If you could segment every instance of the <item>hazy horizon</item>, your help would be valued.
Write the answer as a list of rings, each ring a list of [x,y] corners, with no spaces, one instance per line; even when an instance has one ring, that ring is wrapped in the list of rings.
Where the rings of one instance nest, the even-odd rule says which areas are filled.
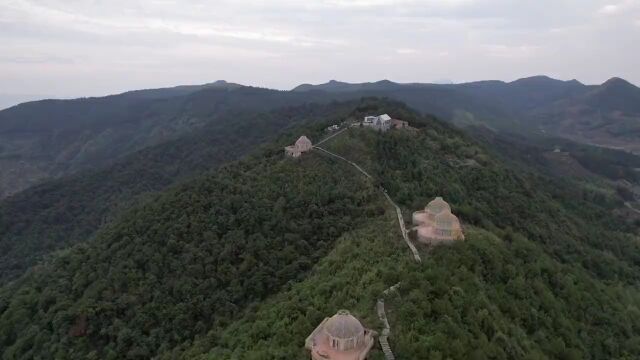
[[[0,110],[2,110],[26,102],[50,99],[72,99],[86,97],[99,97],[119,94],[130,91],[160,88],[168,88],[177,86],[202,85],[219,81],[226,81],[230,83],[236,83],[246,86],[259,86],[254,84],[244,83],[240,83],[232,80],[222,79],[207,81],[200,83],[184,83],[170,84],[153,87],[145,86],[123,89],[119,91],[90,94],[65,95],[47,94],[12,94],[0,93]],[[440,79],[432,81],[421,82],[423,83],[442,84],[460,84],[477,81],[492,80],[503,81],[508,82],[530,77],[541,76],[548,76],[543,74],[524,76],[513,79],[480,79],[467,81],[457,82],[447,79]],[[313,85],[323,84],[332,81],[355,83],[357,82],[344,81],[340,79],[329,79],[316,83],[310,83]],[[280,88],[260,86],[260,87],[268,88],[278,90],[291,90],[297,86],[306,83],[302,82],[290,88]],[[382,81],[387,80],[398,83],[403,83],[390,79],[378,79],[363,81],[361,83]],[[575,79],[556,79],[566,81],[573,80],[577,80],[586,85],[599,85],[602,83],[588,83]],[[618,76],[611,76],[604,81],[608,80]],[[628,81],[637,86],[635,83],[623,78],[624,80]]]
[[[302,83],[323,83],[332,79],[348,82],[367,82],[387,79],[397,82],[436,82],[445,79],[457,83],[481,80],[513,80],[538,74],[564,80],[576,79],[586,84],[599,84],[614,76],[640,84],[640,52],[636,50],[640,39],[640,0],[577,0],[524,2],[512,0],[351,0],[314,0],[310,1],[276,0],[265,3],[257,0],[219,1],[213,4],[198,0],[183,1],[153,0],[94,2],[51,0],[9,0],[0,4],[0,43],[3,48],[0,63],[1,92],[10,96],[38,96],[64,98],[114,94],[129,90],[206,83],[221,79],[248,85],[288,90]]]

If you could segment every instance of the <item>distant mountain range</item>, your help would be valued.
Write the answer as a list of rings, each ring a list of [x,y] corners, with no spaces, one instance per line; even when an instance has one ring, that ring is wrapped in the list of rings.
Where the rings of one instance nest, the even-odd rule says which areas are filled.
[[[284,106],[349,100],[366,96],[387,97],[402,101],[422,113],[430,113],[459,126],[485,126],[497,131],[517,132],[523,134],[546,134],[568,138],[576,141],[640,153],[640,89],[623,79],[613,78],[601,85],[585,85],[575,80],[560,81],[542,75],[509,82],[497,81],[483,81],[459,84],[396,83],[388,80],[353,84],[333,80],[320,85],[302,84],[289,91],[256,88],[222,81],[207,84],[132,91],[110,96],[69,100],[45,100],[26,103],[0,111],[0,198],[16,192],[44,180],[70,174],[82,169],[99,168],[135,151],[175,139],[230,114],[257,111],[266,111]]]
[[[337,97],[331,94],[310,94],[255,88],[219,81],[211,84],[160,89],[139,90],[105,97],[68,100],[45,100],[25,103],[0,111],[0,198],[21,190],[47,179],[71,174],[81,170],[103,167],[124,156],[141,149],[173,140],[213,122],[237,114],[270,110],[280,107],[314,102],[319,103],[328,101]]]
[[[352,84],[334,81],[318,85],[303,84],[292,90],[299,92],[322,91],[336,93],[363,92],[396,98],[421,111],[434,113],[459,125],[483,124],[498,130],[520,131],[532,133],[546,133],[600,146],[617,148],[640,153],[640,88],[620,78],[613,78],[600,85],[585,85],[576,80],[562,81],[543,76],[535,76],[510,82],[496,81],[483,81],[459,84],[422,84],[416,83],[400,84],[385,80],[372,83]]]

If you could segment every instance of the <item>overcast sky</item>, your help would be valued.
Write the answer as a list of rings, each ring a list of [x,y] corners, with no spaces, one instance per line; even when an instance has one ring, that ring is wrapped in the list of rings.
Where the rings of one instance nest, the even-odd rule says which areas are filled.
[[[562,79],[577,79],[586,83],[600,83],[613,76],[619,76],[640,85],[640,0],[351,0],[41,0],[0,0],[0,93],[57,96],[99,95],[133,89],[210,82],[219,79],[272,88],[289,89],[300,83],[319,83],[333,79],[354,82],[388,79],[400,82],[466,81],[485,79],[513,80],[521,77],[543,74]]]

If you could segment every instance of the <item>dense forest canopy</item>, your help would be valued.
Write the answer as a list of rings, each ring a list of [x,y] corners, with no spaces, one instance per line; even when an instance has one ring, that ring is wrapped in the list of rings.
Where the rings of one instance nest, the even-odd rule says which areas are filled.
[[[384,290],[400,281],[399,291],[386,296],[391,330],[390,344],[399,358],[432,359],[462,358],[525,359],[632,359],[640,352],[639,227],[613,215],[610,202],[593,202],[591,189],[578,181],[542,176],[529,166],[516,167],[458,130],[430,116],[419,116],[400,103],[370,98],[349,106],[338,120],[358,120],[365,114],[386,113],[410,122],[415,128],[382,133],[355,126],[326,142],[322,146],[359,164],[375,177],[369,181],[347,163],[313,150],[296,160],[283,157],[282,148],[304,133],[317,141],[322,127],[337,122],[335,118],[290,129],[288,134],[244,159],[145,198],[119,214],[89,239],[49,257],[20,278],[0,288],[0,345],[4,359],[65,358],[303,359],[309,357],[303,348],[304,340],[323,318],[347,307],[369,328],[381,329],[374,305]],[[401,238],[394,212],[380,192],[381,185],[401,207],[406,219],[435,196],[444,196],[463,223],[467,239],[451,246],[434,248],[418,245],[424,262],[416,263]],[[373,349],[371,359],[383,359],[380,349]]]
[[[345,177],[315,155],[296,161],[282,161],[281,150],[271,155],[223,168],[218,172],[181,186],[127,212],[117,221],[103,229],[93,241],[65,251],[3,290],[1,343],[6,349],[5,356],[37,357],[50,352],[58,357],[145,358],[170,349],[177,342],[192,338],[214,325],[224,325],[246,306],[274,292],[288,282],[302,279],[307,271],[330,249],[336,238],[369,216],[381,212],[381,207],[371,200],[373,188],[361,179]],[[85,317],[87,322],[81,337],[74,337],[73,325]],[[34,327],[40,327],[37,336],[28,335]],[[36,311],[17,311],[29,308]]]
[[[103,169],[85,171],[33,187],[0,202],[0,284],[21,274],[36,261],[50,252],[86,240],[101,226],[111,221],[119,213],[137,202],[139,198],[147,196],[183,180],[214,169],[228,161],[237,159],[252,151],[258,146],[276,138],[296,127],[305,124],[322,124],[333,119],[341,119],[354,107],[352,103],[331,103],[325,105],[311,104],[281,108],[273,111],[257,113],[241,113],[229,115],[207,125],[195,134],[136,152]]]
[[[637,290],[638,273],[638,228],[628,226],[604,209],[580,199],[578,190],[567,192],[566,183],[514,172],[488,156],[481,146],[468,142],[465,136],[439,123],[426,121],[421,133],[391,133],[382,135],[356,128],[324,146],[368,166],[408,213],[421,207],[436,194],[446,196],[464,221],[467,238],[465,242],[432,250],[422,247],[424,264],[415,264],[402,245],[390,219],[371,222],[369,228],[352,232],[339,240],[336,250],[320,262],[309,277],[289,290],[273,297],[258,307],[247,310],[242,318],[228,327],[212,330],[208,336],[169,354],[167,358],[180,354],[187,360],[197,355],[204,359],[235,359],[305,358],[298,333],[308,334],[325,315],[349,303],[367,325],[381,327],[375,317],[375,301],[384,289],[401,280],[399,291],[388,299],[392,347],[398,358],[441,359],[451,358],[540,359],[548,358],[581,359],[620,358],[631,359],[640,351],[639,322],[634,317],[640,304],[640,294]],[[461,166],[464,160],[476,160],[475,165]],[[326,289],[335,289],[332,298],[325,295]],[[312,309],[328,309],[318,314]]]

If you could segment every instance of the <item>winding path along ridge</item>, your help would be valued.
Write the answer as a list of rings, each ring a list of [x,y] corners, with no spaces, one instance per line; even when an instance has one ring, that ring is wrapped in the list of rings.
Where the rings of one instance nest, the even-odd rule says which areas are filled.
[[[395,356],[392,351],[388,341],[388,338],[391,332],[390,326],[385,311],[384,297],[380,297],[377,302],[377,310],[378,316],[384,327],[381,334],[378,339],[382,350],[386,360],[395,360]],[[411,251],[415,262],[422,262],[417,249],[409,239],[400,207],[393,201],[384,188],[380,187],[383,194],[390,204],[395,208],[401,232],[404,240]],[[338,135],[347,129],[344,129],[318,142],[313,148],[346,162],[353,166],[368,179],[373,179],[373,177],[361,167],[355,163],[343,157],[318,146],[320,144]],[[399,283],[385,290],[382,295],[388,295],[391,291],[395,291],[399,287],[400,283]]]
[[[404,222],[403,216],[401,210],[397,204],[392,200],[385,189],[381,187],[381,190],[385,197],[391,204],[395,208],[398,219],[398,221],[403,238],[405,242],[410,249],[416,262],[421,262],[421,259],[419,255],[418,251],[411,241],[409,240]],[[370,179],[374,178],[358,165],[355,163],[341,156],[331,152],[327,150],[316,145],[313,148],[337,158],[342,160],[352,165],[365,176]]]

